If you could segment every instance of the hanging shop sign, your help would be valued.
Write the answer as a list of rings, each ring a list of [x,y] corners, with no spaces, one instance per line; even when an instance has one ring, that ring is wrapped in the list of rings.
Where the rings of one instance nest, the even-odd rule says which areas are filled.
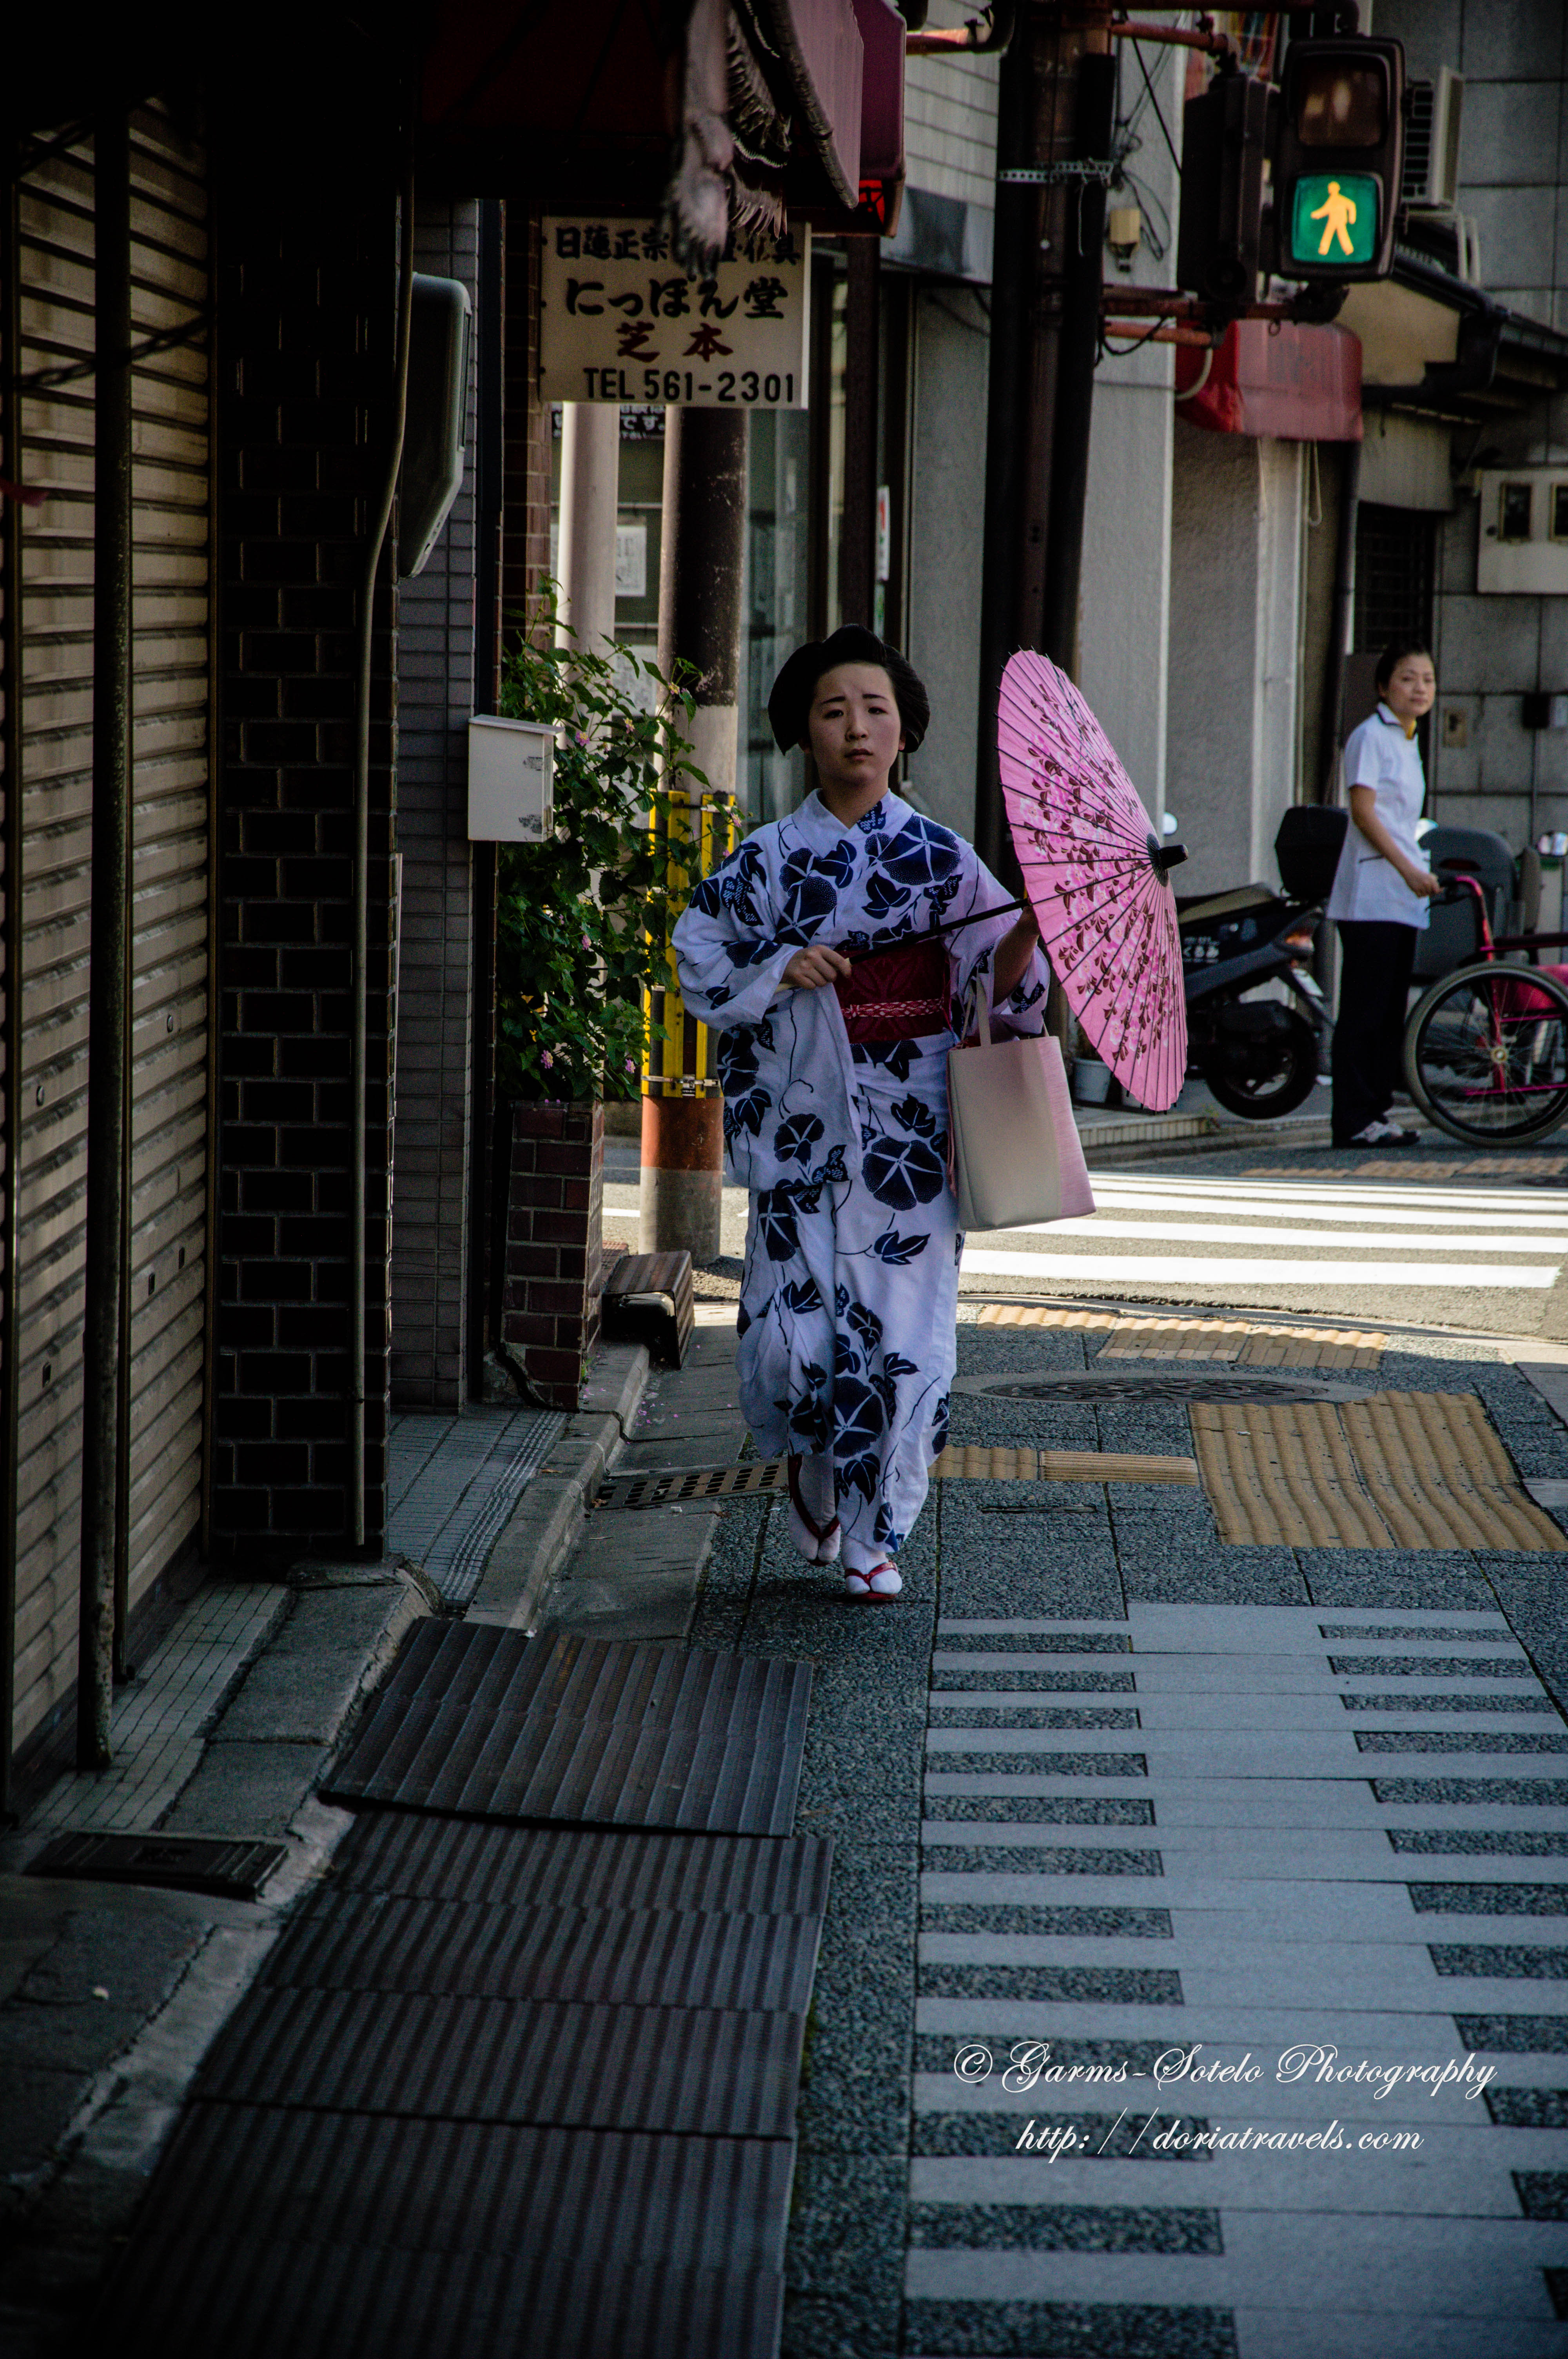
[[[540,397],[542,400],[771,409],[807,407],[809,229],[736,236],[711,277],[691,278],[671,258],[668,233],[660,223],[548,216],[542,224]]]

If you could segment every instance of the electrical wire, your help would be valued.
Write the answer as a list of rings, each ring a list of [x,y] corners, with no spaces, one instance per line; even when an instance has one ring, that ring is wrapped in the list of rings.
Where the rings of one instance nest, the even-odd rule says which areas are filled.
[[[1132,342],[1119,347],[1114,346],[1109,342],[1108,333],[1102,332],[1100,339],[1100,352],[1102,356],[1119,358],[1129,356],[1146,345],[1165,323],[1163,319],[1156,319],[1151,329]]]
[[[1163,259],[1172,241],[1172,225],[1168,211],[1152,188],[1140,176],[1122,167],[1121,178],[1138,197],[1147,227],[1147,242],[1156,262]],[[1158,211],[1162,227],[1156,233],[1150,218],[1150,207]]]
[[[116,365],[135,366],[151,354],[193,342],[210,328],[214,313],[206,308],[185,325],[157,332],[116,358]],[[10,380],[16,390],[23,394],[41,392],[95,375],[102,363],[95,354],[76,362],[23,375]]]
[[[1146,89],[1179,182],[1182,177],[1182,164],[1174,147],[1142,55],[1141,44],[1134,38],[1132,46]]]

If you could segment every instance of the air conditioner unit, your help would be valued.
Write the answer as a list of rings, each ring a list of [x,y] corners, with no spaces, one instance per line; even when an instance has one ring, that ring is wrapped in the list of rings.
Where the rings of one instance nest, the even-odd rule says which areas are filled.
[[[1406,204],[1424,208],[1452,208],[1456,202],[1459,181],[1459,154],[1464,91],[1464,78],[1445,67],[1439,70],[1435,82],[1413,81],[1409,84],[1405,152],[1401,198]]]

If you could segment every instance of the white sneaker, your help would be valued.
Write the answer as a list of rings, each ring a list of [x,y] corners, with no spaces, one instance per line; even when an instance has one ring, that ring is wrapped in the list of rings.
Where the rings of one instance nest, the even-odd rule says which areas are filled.
[[[1346,1143],[1352,1147],[1382,1147],[1414,1145],[1420,1140],[1417,1131],[1404,1128],[1385,1117],[1372,1121]]]

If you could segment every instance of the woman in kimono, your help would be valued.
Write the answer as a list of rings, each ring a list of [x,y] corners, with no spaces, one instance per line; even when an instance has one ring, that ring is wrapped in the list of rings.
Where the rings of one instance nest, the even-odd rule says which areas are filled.
[[[729,1169],[752,1191],[737,1353],[741,1410],[760,1452],[788,1457],[791,1537],[810,1561],[843,1561],[849,1597],[886,1600],[903,1589],[894,1557],[918,1515],[946,1433],[961,1241],[947,1167],[946,1057],[967,995],[984,989],[1003,1029],[1040,1031],[1048,979],[1033,914],[1015,908],[965,840],[913,810],[888,785],[899,752],[919,746],[930,716],[926,695],[912,667],[871,632],[852,625],[795,651],[775,681],[768,713],[779,746],[810,751],[819,786],[791,816],[756,830],[695,892],[673,935],[686,1007],[717,1029]]]

